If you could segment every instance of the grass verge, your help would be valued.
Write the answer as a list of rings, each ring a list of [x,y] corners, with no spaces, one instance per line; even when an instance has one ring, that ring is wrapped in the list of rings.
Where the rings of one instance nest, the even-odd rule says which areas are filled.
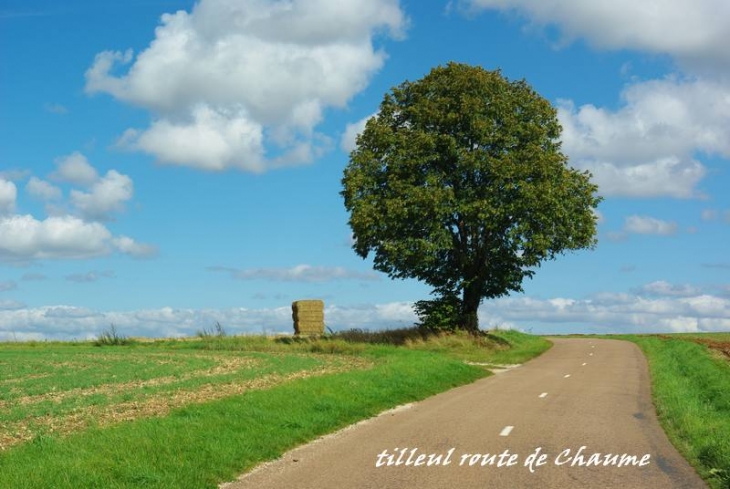
[[[212,401],[185,405],[166,411],[164,416],[146,417],[107,426],[94,426],[63,436],[51,432],[43,433],[0,453],[0,488],[80,488],[89,487],[122,488],[128,487],[179,488],[216,487],[220,482],[234,479],[241,473],[263,461],[275,458],[297,445],[397,405],[422,399],[434,394],[488,375],[487,370],[464,363],[465,358],[494,363],[524,359],[549,347],[549,342],[515,332],[496,332],[492,338],[475,340],[457,335],[408,340],[400,347],[334,338],[324,340],[276,341],[270,339],[231,337],[179,342],[169,341],[154,345],[112,346],[97,350],[108,358],[117,353],[121,356],[164,348],[167,352],[176,350],[209,352],[215,355],[240,353],[276,358],[298,354],[329,353],[335,359],[345,356],[358,358],[371,366],[279,383],[264,389],[255,389]],[[86,356],[90,348],[73,347]],[[45,357],[42,346],[34,345],[38,354]],[[21,347],[13,346],[16,354],[24,353]],[[184,374],[165,371],[166,376]],[[114,403],[113,397],[102,402]]]
[[[715,489],[730,489],[730,361],[695,340],[709,338],[704,335],[667,335],[661,337],[628,335],[619,337],[635,342],[646,355],[651,373],[653,397],[661,424],[673,444],[696,469],[701,476]],[[730,340],[730,334],[712,336],[713,341]]]

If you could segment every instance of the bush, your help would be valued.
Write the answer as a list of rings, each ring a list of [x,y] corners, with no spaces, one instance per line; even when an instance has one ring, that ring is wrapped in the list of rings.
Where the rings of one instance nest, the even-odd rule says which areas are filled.
[[[418,325],[422,328],[433,331],[455,331],[459,327],[462,310],[462,301],[455,295],[445,295],[432,300],[424,300],[416,302],[414,306],[415,311],[420,321]]]

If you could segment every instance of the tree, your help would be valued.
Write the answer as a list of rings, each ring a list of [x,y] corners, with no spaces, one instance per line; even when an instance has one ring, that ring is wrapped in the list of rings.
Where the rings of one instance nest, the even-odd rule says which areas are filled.
[[[432,286],[439,303],[453,304],[455,297],[461,311],[455,327],[478,333],[477,311],[483,299],[500,297],[512,291],[521,292],[524,277],[532,277],[540,263],[568,251],[595,247],[596,219],[594,211],[601,199],[588,173],[569,168],[567,158],[560,150],[560,128],[556,110],[524,81],[507,81],[500,72],[454,63],[438,67],[416,82],[407,81],[387,92],[376,115],[369,120],[358,138],[342,180],[344,202],[354,236],[353,250],[363,258],[374,252],[374,268],[394,278],[416,278]]]

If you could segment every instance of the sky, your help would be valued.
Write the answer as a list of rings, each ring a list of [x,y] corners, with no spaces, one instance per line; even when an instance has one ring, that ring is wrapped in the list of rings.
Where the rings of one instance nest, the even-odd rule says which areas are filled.
[[[91,339],[112,325],[123,335],[158,337],[192,335],[219,322],[230,334],[292,332],[291,301],[319,297],[326,303],[326,323],[332,330],[400,328],[415,323],[412,302],[429,298],[430,287],[414,280],[391,280],[355,254],[340,190],[342,175],[356,137],[390,88],[452,61],[498,69],[509,79],[524,79],[555,106],[563,129],[562,148],[573,168],[591,171],[604,201],[599,205],[598,245],[543,264],[521,292],[485,301],[480,309],[481,328],[514,328],[538,334],[730,331],[730,49],[730,4],[725,0],[450,0],[103,0],[0,0],[0,340]]]

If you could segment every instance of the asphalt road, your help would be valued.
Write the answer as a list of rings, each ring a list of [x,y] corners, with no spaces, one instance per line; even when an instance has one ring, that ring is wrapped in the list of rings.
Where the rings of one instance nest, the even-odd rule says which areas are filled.
[[[259,467],[235,482],[225,485],[226,489],[357,489],[414,488],[418,489],[575,488],[667,489],[707,487],[669,442],[658,423],[652,403],[647,365],[641,351],[632,343],[614,340],[578,339],[555,339],[553,348],[540,357],[514,369],[438,395],[411,406],[390,412],[288,453],[278,461]]]

